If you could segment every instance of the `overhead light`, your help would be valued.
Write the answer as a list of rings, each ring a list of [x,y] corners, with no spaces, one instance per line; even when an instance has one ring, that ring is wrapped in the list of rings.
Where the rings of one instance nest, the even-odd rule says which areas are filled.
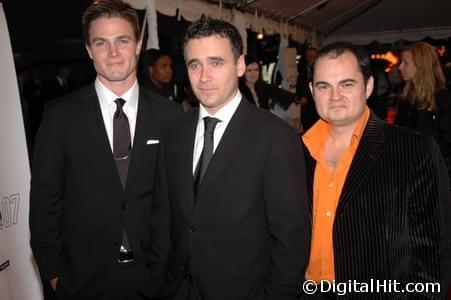
[[[393,67],[399,62],[399,58],[390,51],[385,52],[387,53],[373,54],[371,55],[371,59],[379,59],[387,61],[389,63],[387,67],[384,71],[388,73],[389,72],[390,72]]]

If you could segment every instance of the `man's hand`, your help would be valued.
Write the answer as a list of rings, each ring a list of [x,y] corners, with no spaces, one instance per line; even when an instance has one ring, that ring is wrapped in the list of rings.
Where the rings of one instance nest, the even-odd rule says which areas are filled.
[[[51,279],[50,282],[49,281],[51,287],[53,291],[55,291],[57,286],[58,277]]]

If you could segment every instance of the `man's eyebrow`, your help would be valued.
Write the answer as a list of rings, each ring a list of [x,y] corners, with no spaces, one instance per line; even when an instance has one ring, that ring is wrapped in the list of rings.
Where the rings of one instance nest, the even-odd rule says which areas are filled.
[[[328,82],[324,81],[318,81],[316,82],[315,82],[314,86],[323,85],[330,85]]]
[[[339,81],[340,84],[347,83],[356,83],[357,81],[357,80],[349,78],[350,79],[346,79]]]
[[[214,61],[224,61],[224,58],[217,56],[212,56],[207,58],[209,59],[207,60]]]
[[[132,37],[128,35],[121,35],[123,36],[119,36],[114,39],[116,40],[121,39],[125,39],[123,38],[128,39],[132,39]]]
[[[342,80],[341,81],[340,79],[339,84],[350,83],[356,83],[357,81],[357,80],[350,78]],[[316,82],[315,82],[314,86],[323,85],[331,85],[328,82],[324,81],[318,81]]]
[[[107,41],[106,40],[105,38],[98,37],[94,37],[96,38],[93,38],[91,42],[103,41]]]
[[[187,64],[188,65],[189,65],[196,62],[196,63],[200,61],[197,59],[192,59],[188,61]]]
[[[114,40],[127,39],[132,39],[131,36],[127,35],[123,35],[121,36],[115,37]],[[108,41],[108,39],[107,38],[99,37],[94,37],[92,40],[92,42],[99,41]]]
[[[211,56],[206,58],[208,59],[206,60],[211,61],[225,61],[225,59],[221,57],[217,56]],[[190,64],[195,62],[199,62],[199,59],[192,59],[187,62],[187,65],[191,65]]]

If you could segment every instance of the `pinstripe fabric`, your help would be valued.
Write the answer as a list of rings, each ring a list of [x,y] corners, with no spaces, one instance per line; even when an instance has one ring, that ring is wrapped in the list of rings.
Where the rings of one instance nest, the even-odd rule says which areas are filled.
[[[450,245],[450,200],[445,165],[437,145],[432,140],[404,129],[386,124],[372,114],[369,120],[347,176],[339,202],[333,230],[336,281],[343,282],[354,280],[361,282],[368,282],[372,279],[396,280],[400,282],[441,282],[444,291],[449,275],[451,250]],[[307,171],[309,190],[311,201],[315,162],[307,151]],[[360,299],[379,298],[395,299],[402,295],[392,294],[374,294],[372,295],[353,295]],[[409,295],[401,296],[407,299],[413,299],[417,296]]]

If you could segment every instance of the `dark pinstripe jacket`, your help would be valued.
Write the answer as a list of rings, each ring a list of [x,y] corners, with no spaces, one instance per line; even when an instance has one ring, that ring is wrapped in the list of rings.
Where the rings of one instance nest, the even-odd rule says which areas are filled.
[[[370,279],[396,280],[401,283],[414,282],[440,282],[442,291],[446,290],[449,276],[450,262],[450,201],[446,169],[438,147],[432,140],[399,127],[388,125],[372,114],[367,124],[347,176],[338,204],[333,230],[333,239],[335,263],[336,281],[343,282],[350,280],[370,283]],[[309,197],[311,204],[315,161],[305,149]],[[412,295],[388,294],[354,295],[362,299],[373,298],[390,298],[405,297],[412,300]],[[415,295],[432,299],[434,295]]]

